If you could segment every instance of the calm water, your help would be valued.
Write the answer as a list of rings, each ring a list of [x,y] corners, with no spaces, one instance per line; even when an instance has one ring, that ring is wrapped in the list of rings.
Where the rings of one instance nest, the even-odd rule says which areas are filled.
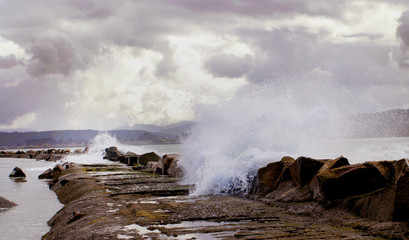
[[[0,239],[40,239],[49,229],[47,222],[63,205],[59,203],[55,193],[50,190],[47,183],[43,180],[38,180],[37,177],[46,169],[56,164],[28,159],[0,159],[0,195],[18,204],[18,206],[6,211],[0,213]],[[26,182],[15,182],[7,177],[16,166],[20,167],[27,175]]]

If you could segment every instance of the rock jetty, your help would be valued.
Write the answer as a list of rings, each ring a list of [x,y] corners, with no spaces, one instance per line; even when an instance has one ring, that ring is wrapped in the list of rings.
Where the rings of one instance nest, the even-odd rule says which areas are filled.
[[[16,151],[0,151],[0,158],[21,158],[32,159],[50,161],[54,161],[54,162],[62,159],[65,157],[70,154],[81,154],[86,153],[88,152],[88,148],[87,146],[84,150],[78,149],[73,152],[72,152],[68,149],[59,149],[37,150],[32,150],[24,151],[20,150]]]
[[[327,208],[339,207],[357,214],[362,217],[382,221],[409,221],[409,167],[407,158],[395,161],[382,161],[368,162],[350,165],[348,159],[344,157],[320,160],[304,157],[295,158],[285,157],[281,161],[271,163],[259,170],[250,193],[252,197],[267,203],[316,202]]]
[[[90,165],[66,164],[57,166],[47,174],[50,181],[50,187],[65,206],[48,222],[51,229],[42,239],[207,239],[211,238],[228,239],[409,239],[409,228],[407,222],[397,211],[402,211],[406,205],[400,203],[405,197],[402,191],[406,177],[405,161],[394,161],[365,163],[357,165],[349,165],[347,159],[342,157],[331,160],[319,160],[303,157],[295,159],[286,156],[279,162],[271,163],[260,169],[248,196],[189,196],[189,191],[193,186],[179,184],[180,178],[172,176],[168,171],[173,163],[176,170],[178,155],[168,154],[158,158],[151,154],[148,161],[142,161],[139,156],[131,162],[126,158],[132,154],[116,152],[115,148],[108,148],[107,155],[113,161],[114,165]],[[377,213],[376,208],[389,201],[393,202]],[[360,213],[365,210],[369,213],[365,216]],[[388,209],[392,204],[395,210]]]

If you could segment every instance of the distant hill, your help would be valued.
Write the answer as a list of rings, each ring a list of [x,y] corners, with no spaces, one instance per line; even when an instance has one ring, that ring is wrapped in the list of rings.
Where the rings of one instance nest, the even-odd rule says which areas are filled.
[[[26,132],[0,132],[0,148],[4,149],[11,148],[19,148],[56,147],[85,146],[89,145],[90,141],[100,132],[96,130],[58,130],[56,131]],[[154,128],[155,132],[153,132],[142,130],[115,130],[107,131],[108,134],[117,138],[120,142],[133,145],[150,144],[165,144],[180,143],[180,139],[188,129],[184,124],[177,126],[173,126],[169,128]]]
[[[347,118],[344,125],[350,137],[359,138],[391,137],[409,137],[409,109],[396,109],[377,113],[368,113],[355,115]]]

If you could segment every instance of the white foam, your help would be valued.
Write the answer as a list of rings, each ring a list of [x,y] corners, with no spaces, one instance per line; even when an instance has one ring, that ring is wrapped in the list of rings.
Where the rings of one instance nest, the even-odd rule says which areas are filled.
[[[334,101],[320,98],[320,93],[313,89],[314,85],[304,85],[288,88],[282,85],[268,84],[258,87],[223,104],[205,109],[201,109],[201,119],[184,143],[181,148],[182,158],[180,163],[187,171],[183,182],[196,185],[195,194],[223,193],[232,191],[237,192],[246,192],[249,188],[251,176],[256,170],[270,162],[279,161],[285,154],[293,157],[304,156],[319,158],[334,158],[343,155],[355,162],[386,159],[396,159],[409,156],[409,140],[404,145],[401,138],[394,144],[390,144],[384,138],[380,142],[366,143],[347,139],[331,140],[331,136],[342,136],[344,129],[340,128],[341,110]]]
[[[105,153],[105,149],[112,146],[117,146],[118,150],[125,153],[129,151],[133,152],[137,154],[142,154],[152,150],[141,147],[123,144],[119,142],[116,138],[111,136],[105,132],[101,132],[92,140],[89,149],[88,153],[75,155],[75,154],[67,156],[64,160],[66,162],[72,162],[82,164],[114,164],[115,162],[103,159]]]

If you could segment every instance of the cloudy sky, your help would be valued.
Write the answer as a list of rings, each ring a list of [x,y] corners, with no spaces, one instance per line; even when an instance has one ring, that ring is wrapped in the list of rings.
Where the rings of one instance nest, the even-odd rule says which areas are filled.
[[[287,86],[327,86],[318,93],[325,99],[344,99],[344,105],[350,107],[350,113],[380,111],[396,108],[409,108],[409,1],[355,0],[350,1],[300,0],[160,0],[153,1],[92,0],[0,0],[0,129],[13,129],[20,128],[36,130],[67,129],[110,129],[142,123],[169,124],[184,120],[194,120],[203,106],[220,104],[268,81],[287,82]]]

